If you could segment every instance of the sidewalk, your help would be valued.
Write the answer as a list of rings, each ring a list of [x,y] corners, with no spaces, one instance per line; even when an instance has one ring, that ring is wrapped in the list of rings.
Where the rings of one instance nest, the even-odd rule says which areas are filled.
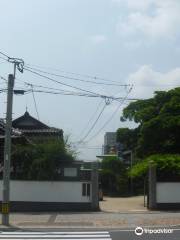
[[[104,197],[104,200],[100,202],[100,205],[101,211],[108,212],[121,213],[128,212],[135,212],[133,213],[140,212],[148,212],[147,208],[145,207],[144,206],[144,196],[134,196],[132,197]]]
[[[166,212],[134,213],[116,213],[94,212],[90,212],[86,213],[37,213],[21,214],[17,213],[11,214],[10,219],[10,223],[12,227],[19,228],[78,228],[76,229],[83,228],[103,228],[107,229],[118,228],[128,228],[132,227],[133,228],[139,226],[161,226],[180,225],[180,213]],[[3,227],[1,224],[1,228]]]
[[[10,222],[13,227],[18,228],[78,228],[76,229],[85,228],[100,228],[104,229],[121,228],[134,228],[138,226],[165,226],[180,225],[180,212],[150,211],[144,206],[144,201],[143,196],[136,196],[138,197],[119,198],[115,198],[105,197],[104,201],[100,202],[100,207],[101,211],[97,212],[70,212],[48,213],[12,213],[10,216]],[[1,224],[1,228],[3,227]]]

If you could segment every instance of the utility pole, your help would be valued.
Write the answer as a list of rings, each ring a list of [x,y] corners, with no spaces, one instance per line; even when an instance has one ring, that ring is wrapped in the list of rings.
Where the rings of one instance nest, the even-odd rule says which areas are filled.
[[[16,58],[12,58],[8,57],[8,62],[12,63],[14,66],[14,73],[8,75],[8,84],[7,103],[6,120],[5,131],[4,152],[4,156],[3,177],[3,187],[2,208],[2,224],[7,226],[9,225],[10,199],[10,177],[11,157],[11,143],[12,123],[12,111],[14,87],[15,78],[16,72],[16,67],[22,74],[23,72],[24,61],[22,59]]]
[[[10,172],[11,152],[11,138],[12,118],[12,111],[13,95],[14,79],[15,75],[11,74],[9,74],[8,79],[8,84],[7,103],[6,122],[5,130],[5,134],[4,153],[4,159],[3,178],[3,190],[2,209],[2,224],[5,225],[9,225],[9,205],[10,185]]]

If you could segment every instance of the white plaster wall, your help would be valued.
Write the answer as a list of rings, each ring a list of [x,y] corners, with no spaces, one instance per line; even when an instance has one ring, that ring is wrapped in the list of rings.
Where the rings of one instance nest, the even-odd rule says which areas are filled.
[[[156,193],[157,203],[180,203],[180,182],[158,182],[157,185],[156,189]]]
[[[38,181],[14,181],[14,180],[10,182],[10,200],[13,201],[18,201],[51,202],[89,202],[91,201],[90,197],[84,196],[82,196],[82,182],[73,182],[75,181],[69,182],[62,181],[60,182]],[[2,200],[2,181],[0,181],[0,200]]]

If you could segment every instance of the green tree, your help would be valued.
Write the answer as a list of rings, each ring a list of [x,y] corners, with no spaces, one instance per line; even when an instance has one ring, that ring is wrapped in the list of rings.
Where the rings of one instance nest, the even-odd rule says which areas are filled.
[[[139,156],[142,157],[158,153],[170,153],[174,154],[176,153],[180,153],[180,88],[176,88],[169,91],[159,91],[155,92],[155,96],[153,98],[145,100],[139,100],[135,102],[130,103],[123,111],[123,115],[121,118],[122,121],[130,120],[135,122],[139,124],[138,128],[136,128],[137,138],[137,142],[132,139],[136,145],[135,147]]]
[[[131,170],[129,171],[129,175],[134,178],[145,178],[146,174],[147,176],[148,170],[149,162],[153,162],[156,166],[157,170],[157,177],[160,179],[175,179],[179,178],[180,180],[180,155],[178,154],[154,154],[156,155],[152,155],[146,158],[142,161],[133,166]]]
[[[103,190],[108,194],[112,195],[113,194],[127,194],[128,190],[128,182],[127,171],[124,165],[121,160],[116,157],[115,157],[108,156],[103,158],[101,165],[101,178]]]
[[[137,144],[138,134],[139,130],[138,128],[134,129],[124,128],[119,128],[117,131],[117,135],[116,133],[117,138],[117,142],[119,142],[123,145],[123,149],[126,150],[131,150],[135,148]]]
[[[14,146],[14,152],[12,156],[12,164],[14,167],[14,178],[18,179],[35,180],[54,180],[58,179],[59,175],[59,170],[63,162],[70,162],[74,160],[73,156],[72,156],[71,152],[68,152],[63,141],[55,140],[57,141],[50,141],[45,143],[41,143],[24,145],[18,145]]]

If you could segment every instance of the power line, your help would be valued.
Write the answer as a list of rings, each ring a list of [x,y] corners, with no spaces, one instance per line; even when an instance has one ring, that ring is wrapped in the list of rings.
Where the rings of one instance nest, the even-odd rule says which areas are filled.
[[[101,104],[102,104],[103,100],[101,100],[96,109],[94,113],[93,114],[84,128],[81,132],[78,138],[80,139],[83,134],[89,125],[92,120],[93,120],[96,115],[96,113],[97,113],[99,109]]]
[[[97,95],[92,95],[91,93],[91,95],[80,92],[73,91],[69,91],[64,89],[59,88],[55,88],[39,85],[28,82],[23,81],[19,79],[19,82],[21,82],[20,84],[26,85],[31,87],[32,86],[33,86],[34,92],[44,93],[55,94],[64,94],[65,92],[65,95],[75,95],[80,96],[78,95],[82,96],[95,97],[97,97]],[[41,88],[45,89],[59,91],[57,92],[49,91],[41,90],[37,89],[39,90],[35,90],[34,87]],[[29,93],[29,90],[28,91]]]
[[[23,81],[19,79],[17,80],[21,82],[21,84],[23,83],[28,86],[33,86],[33,88],[34,92],[43,93],[58,95],[69,95],[76,96],[91,97],[96,98],[100,96],[96,94],[92,95],[94,94],[87,94],[82,92],[70,91],[63,89],[59,88],[55,88],[39,85],[28,82]],[[123,99],[122,97],[118,97],[108,96],[103,95],[103,98],[108,98],[106,99],[111,98],[113,100],[119,100]],[[47,89],[50,90],[54,90],[59,92],[50,91],[47,91],[36,89],[34,87]],[[138,100],[140,99],[130,98],[125,99],[128,100]],[[31,92],[31,90],[29,90],[26,92]]]
[[[38,111],[35,97],[33,89],[33,85],[32,87],[31,85],[33,98],[34,102],[35,108],[37,115],[39,121],[39,115]]]
[[[58,95],[67,95],[78,96],[93,97],[98,97],[100,96],[84,93],[82,92],[70,91],[62,89],[56,88],[47,87],[39,85],[31,84],[26,82],[24,82],[27,86],[31,86],[32,85],[33,87],[33,91],[39,93],[44,93]],[[36,89],[34,89],[34,85],[36,87],[55,90],[56,91],[48,91]],[[28,90],[26,92],[28,93],[32,91],[32,89]]]
[[[106,108],[107,104],[105,104],[102,109],[98,116],[89,130],[83,138],[79,140],[81,141],[78,142],[83,142],[88,136],[94,128],[96,124],[100,118],[102,114],[105,109],[105,106]]]
[[[72,96],[84,97],[93,98],[97,98],[100,96],[94,95],[90,95],[83,93],[73,92],[75,93],[71,92],[62,91],[56,92],[50,91],[46,91],[33,89],[34,92],[38,93],[42,93],[55,95],[59,95]],[[23,89],[25,94],[28,94],[32,92],[32,90],[31,89],[27,90],[25,90]],[[130,101],[133,99],[125,99],[126,101],[129,100],[127,101],[131,100]],[[124,99],[122,98],[121,97],[121,101],[117,101],[120,102]],[[106,102],[108,102],[107,100]]]
[[[33,91],[39,93],[43,93],[57,95],[67,95],[76,96],[87,97],[91,97],[96,98],[100,96],[96,94],[92,95],[94,94],[89,94],[81,92],[74,91],[70,91],[59,88],[55,88],[39,85],[28,82],[23,81],[19,79],[15,81],[20,82],[19,84],[21,85],[25,85],[24,84],[31,87],[32,85],[33,87]],[[34,87],[46,89],[51,90],[56,90],[54,91],[48,91],[36,89]],[[32,91],[32,89],[28,90],[25,90],[26,93],[31,93]],[[112,98],[117,100],[122,98],[114,98]],[[109,97],[108,95],[107,98]]]
[[[0,54],[7,58],[7,61],[10,57],[8,55],[0,51]]]
[[[6,89],[0,89],[0,93],[6,92],[8,90]]]
[[[126,87],[130,86],[131,88],[132,84],[121,84],[117,81],[115,81],[108,79],[95,76],[92,76],[87,74],[83,74],[67,71],[62,70],[53,68],[49,68],[36,65],[30,64],[26,64],[25,66],[28,68],[37,70],[38,71],[48,74],[61,77],[67,78],[74,80],[82,81],[86,82],[90,82],[96,84],[110,85]],[[89,81],[82,79],[65,76],[57,74],[51,73],[37,69],[38,68],[46,69],[50,69],[56,71],[63,72],[67,74],[71,74],[81,76],[92,79],[99,80],[103,81],[116,83],[117,84],[105,83],[101,83],[97,82]],[[0,54],[7,58],[8,59],[6,59],[1,56],[0,57],[2,59],[6,61],[1,63],[3,63],[8,62],[13,63],[18,60],[20,62],[16,64],[20,71],[21,69],[23,67],[19,65],[23,64],[24,66],[24,61],[22,59],[10,57],[6,54],[4,52],[0,51]],[[162,85],[158,85],[138,86],[135,87],[150,87],[152,88],[155,87],[163,87],[174,86],[178,86],[178,84],[160,84]],[[134,100],[142,100],[140,99],[131,99]],[[33,66],[38,67],[36,68],[32,68],[34,67]]]
[[[69,95],[74,96],[89,97],[99,97],[96,95],[90,95],[83,93],[76,93],[63,91],[55,92],[51,91],[37,90],[34,89],[33,91],[39,93],[43,93],[57,95]],[[26,92],[28,93],[32,91],[33,90],[27,90]]]
[[[7,84],[7,79],[2,76],[0,76],[0,79],[4,80]]]
[[[128,96],[130,92],[132,89],[133,88],[131,88],[125,97],[121,102],[113,113],[110,117],[98,131],[97,133],[90,138],[87,142],[89,142],[97,136],[99,135],[99,134],[104,128],[113,118],[114,116],[118,111]]]
[[[32,85],[37,87],[39,86],[41,88],[53,89],[59,92],[49,91],[48,91],[36,89],[33,90],[34,92],[43,93],[58,95],[64,95],[79,96],[88,97],[95,98],[99,97],[98,95],[94,94],[95,95],[91,94],[88,94],[81,92],[68,91],[63,89],[60,89],[45,87],[37,85],[33,85],[33,83]],[[118,97],[116,98],[112,97],[112,99],[113,100],[119,100],[120,98],[120,100],[124,99],[122,97]],[[134,100],[141,100],[139,99],[129,98],[125,99],[130,101]],[[107,96],[107,99],[111,97]],[[28,92],[31,90],[26,91]],[[31,84],[27,84],[30,85],[31,85]]]
[[[117,84],[111,83],[96,82],[94,81],[86,80],[78,78],[71,77],[63,75],[51,73],[47,72],[48,71],[43,71],[39,69],[26,66],[29,70],[30,69],[46,74],[58,77],[67,79],[72,80],[78,81],[82,82],[95,84],[99,85],[114,86],[118,86],[125,87],[130,85],[128,85]]]
[[[34,74],[47,79],[54,82],[68,87],[73,88],[77,90],[78,90],[89,93],[95,95],[99,96],[100,97],[106,99],[104,100],[109,99],[110,99],[118,101],[119,98],[115,98],[111,96],[102,95],[98,93],[97,93],[87,90],[68,84],[64,83],[65,82],[58,81],[54,79],[39,73],[35,71],[29,69],[25,67],[24,68],[25,70],[30,72]]]
[[[111,82],[115,83],[116,84],[109,83],[105,83],[90,81],[82,79],[76,78],[71,77],[57,74],[53,73],[52,73],[38,69],[38,68],[51,69],[53,70],[52,68],[43,67],[35,65],[30,64],[26,64],[25,66],[31,69],[33,69],[40,72],[50,75],[64,78],[72,80],[75,80],[83,82],[91,83],[95,84],[115,86],[126,87],[130,87],[133,85],[131,84],[121,84],[117,81],[110,80],[107,79],[94,76],[86,75],[87,74],[82,74],[66,71],[61,70],[57,69],[54,69],[55,72],[56,71],[63,72],[67,74],[71,74],[79,76],[81,76],[92,79],[104,81]],[[138,86],[135,87],[146,87],[148,88],[151,87],[151,88],[156,87],[177,86],[177,84],[160,84],[162,85],[158,85]],[[33,66],[38,67],[36,68],[32,68],[34,67]],[[28,67],[31,66],[32,66],[32,67]],[[139,99],[134,99],[137,100]]]
[[[4,60],[6,62],[9,60],[4,58],[5,57],[0,56],[0,59]]]
[[[93,97],[97,97],[97,95],[87,94],[86,94],[82,92],[69,91],[67,90],[57,88],[47,87],[45,86],[32,84],[25,82],[26,85],[33,85],[33,87],[43,88],[45,89],[59,91],[57,92],[50,91],[52,92],[48,91],[36,90],[33,91],[37,92],[48,93],[55,94],[59,94],[63,93],[62,94],[64,93],[68,95],[72,95],[83,96]]]
[[[100,94],[96,93],[94,93],[94,92],[79,88],[75,86],[70,85],[56,80],[46,76],[39,73],[26,68],[23,68],[26,70],[37,75],[47,79],[54,82],[65,86],[79,90],[93,94],[95,94],[101,96]]]
[[[56,95],[66,95],[75,96],[84,97],[93,98],[97,98],[100,97],[96,95],[92,95],[78,92],[72,92],[63,90],[58,92],[48,91],[43,90],[39,90],[33,89],[34,92],[38,93],[42,93]],[[29,93],[33,90],[29,89],[31,90],[25,90],[27,94],[28,93]],[[129,101],[136,100],[134,99],[126,99],[127,102],[127,100]],[[117,98],[122,100],[124,99],[122,98]]]
[[[36,90],[36,92],[47,93],[57,95],[68,95],[73,96],[86,97],[90,97],[90,98],[94,97],[92,98],[96,97],[98,96],[93,95],[95,96],[81,93],[75,93],[77,94],[70,93],[63,91],[65,92],[55,92],[41,91]]]
[[[50,68],[39,66],[38,65],[26,64],[26,66],[32,66],[43,69],[48,69],[53,71],[62,72],[66,74],[68,74],[80,76],[87,78],[94,79],[94,80],[98,80],[108,82],[112,82],[118,84],[116,85],[125,86],[130,86],[130,84],[126,84],[122,85],[118,83],[120,82],[108,79],[95,76],[93,76],[86,74],[82,74],[68,71],[60,70],[61,69]]]

